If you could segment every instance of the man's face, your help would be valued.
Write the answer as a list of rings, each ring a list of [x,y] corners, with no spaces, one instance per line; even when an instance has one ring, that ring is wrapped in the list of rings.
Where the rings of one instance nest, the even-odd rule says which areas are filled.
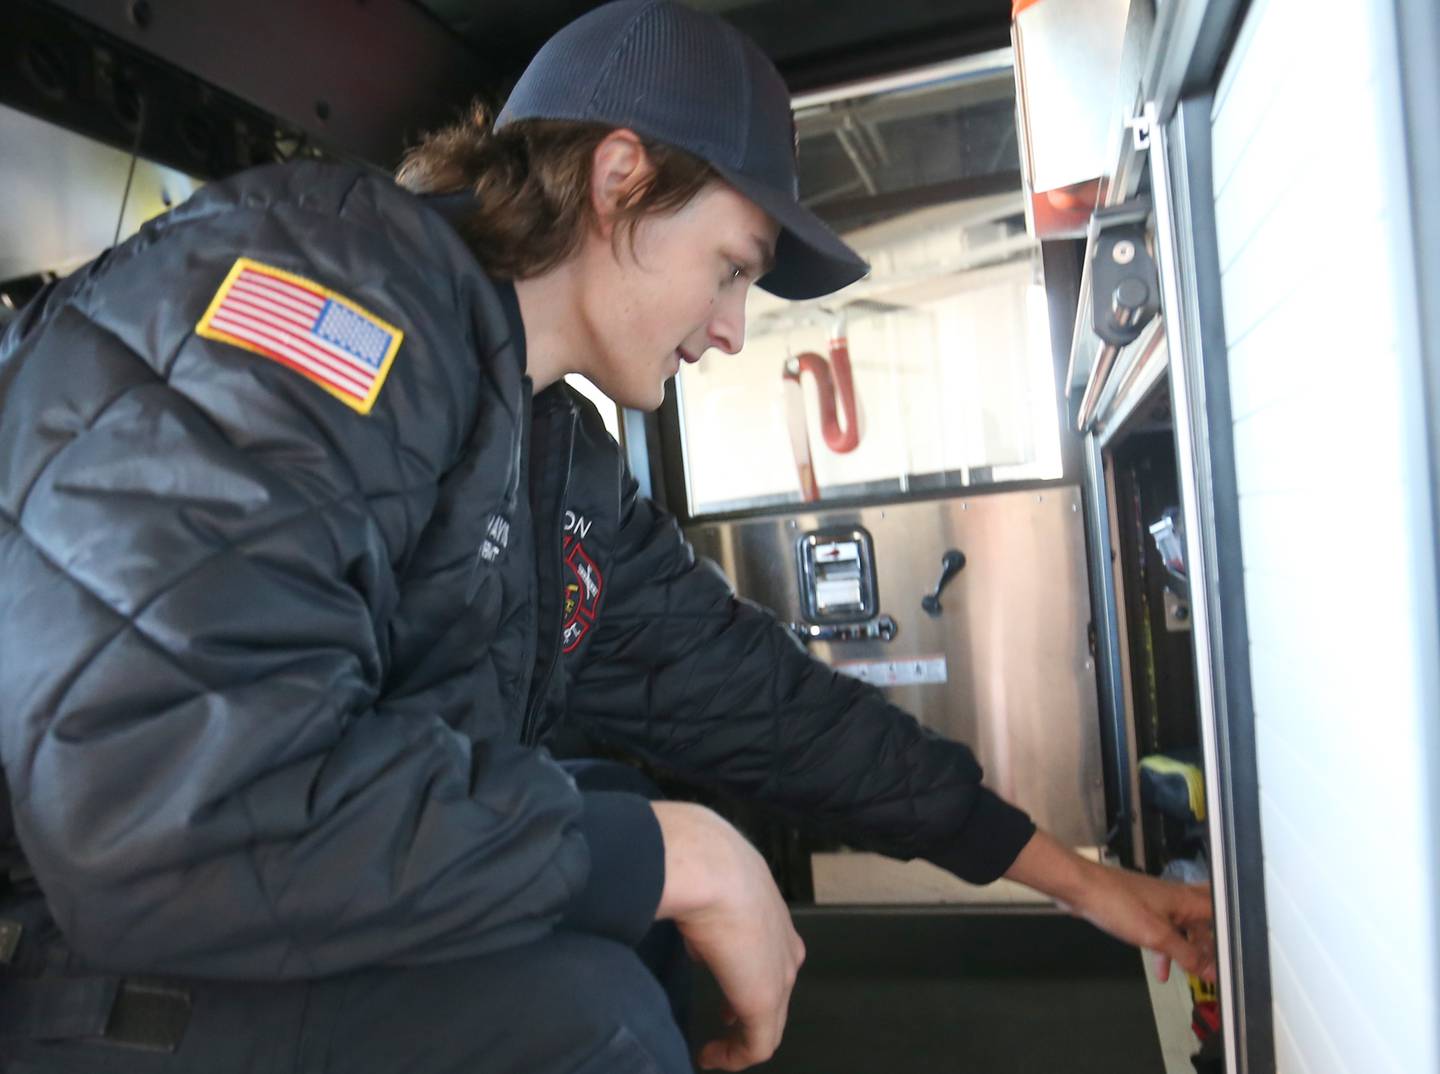
[[[698,361],[712,346],[732,355],[744,346],[745,302],[750,285],[766,270],[773,254],[779,228],[760,208],[726,184],[712,183],[680,210],[664,216],[647,216],[635,228],[633,248],[625,232],[613,243],[596,233],[586,240],[583,312],[592,344],[589,378],[621,406],[653,411],[663,401],[664,385],[686,361]]]

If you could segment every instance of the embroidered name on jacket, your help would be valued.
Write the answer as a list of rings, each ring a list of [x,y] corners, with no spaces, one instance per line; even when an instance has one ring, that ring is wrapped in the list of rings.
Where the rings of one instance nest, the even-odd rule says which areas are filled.
[[[403,339],[402,331],[340,294],[303,277],[242,257],[236,261],[195,330],[202,337],[234,345],[283,365],[300,374],[363,415],[370,413]]]
[[[564,539],[565,571],[564,623],[562,637],[563,651],[568,654],[576,649],[594,623],[598,612],[598,603],[603,590],[603,578],[595,563],[585,551],[580,541],[568,534]]]

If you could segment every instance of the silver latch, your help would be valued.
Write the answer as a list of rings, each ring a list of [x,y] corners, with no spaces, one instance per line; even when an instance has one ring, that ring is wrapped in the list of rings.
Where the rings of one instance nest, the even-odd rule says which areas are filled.
[[[1151,136],[1156,120],[1157,115],[1154,101],[1147,101],[1139,114],[1126,120],[1126,127],[1131,131],[1135,152],[1143,152],[1149,149]]]
[[[840,641],[892,641],[899,628],[893,617],[887,614],[883,614],[873,620],[862,623],[820,625],[800,622],[791,622],[785,625],[803,641],[835,642]]]

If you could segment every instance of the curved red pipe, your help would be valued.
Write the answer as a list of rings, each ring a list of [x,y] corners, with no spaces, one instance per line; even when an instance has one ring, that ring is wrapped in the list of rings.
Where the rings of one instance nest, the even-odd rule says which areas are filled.
[[[827,447],[835,453],[842,454],[854,451],[860,441],[852,368],[848,351],[848,339],[843,335],[837,335],[829,341],[830,361],[813,352],[805,352],[794,357],[794,367],[786,365],[783,376],[798,383],[804,373],[809,372],[815,379],[819,403],[822,435]],[[845,421],[843,430],[837,417],[836,395]]]

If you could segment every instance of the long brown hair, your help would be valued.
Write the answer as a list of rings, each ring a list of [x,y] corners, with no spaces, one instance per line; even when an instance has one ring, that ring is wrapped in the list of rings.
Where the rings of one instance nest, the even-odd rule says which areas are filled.
[[[496,132],[489,108],[477,103],[460,123],[429,134],[406,154],[396,174],[397,183],[417,194],[473,193],[476,206],[459,220],[460,231],[485,269],[500,278],[521,279],[541,274],[566,259],[577,248],[586,228],[595,223],[589,188],[595,148],[615,128],[601,124],[561,120],[520,120]],[[641,139],[655,169],[649,180],[635,188],[619,210],[615,236],[625,233],[633,240],[634,228],[644,216],[678,210],[718,175],[701,159],[671,146]]]

